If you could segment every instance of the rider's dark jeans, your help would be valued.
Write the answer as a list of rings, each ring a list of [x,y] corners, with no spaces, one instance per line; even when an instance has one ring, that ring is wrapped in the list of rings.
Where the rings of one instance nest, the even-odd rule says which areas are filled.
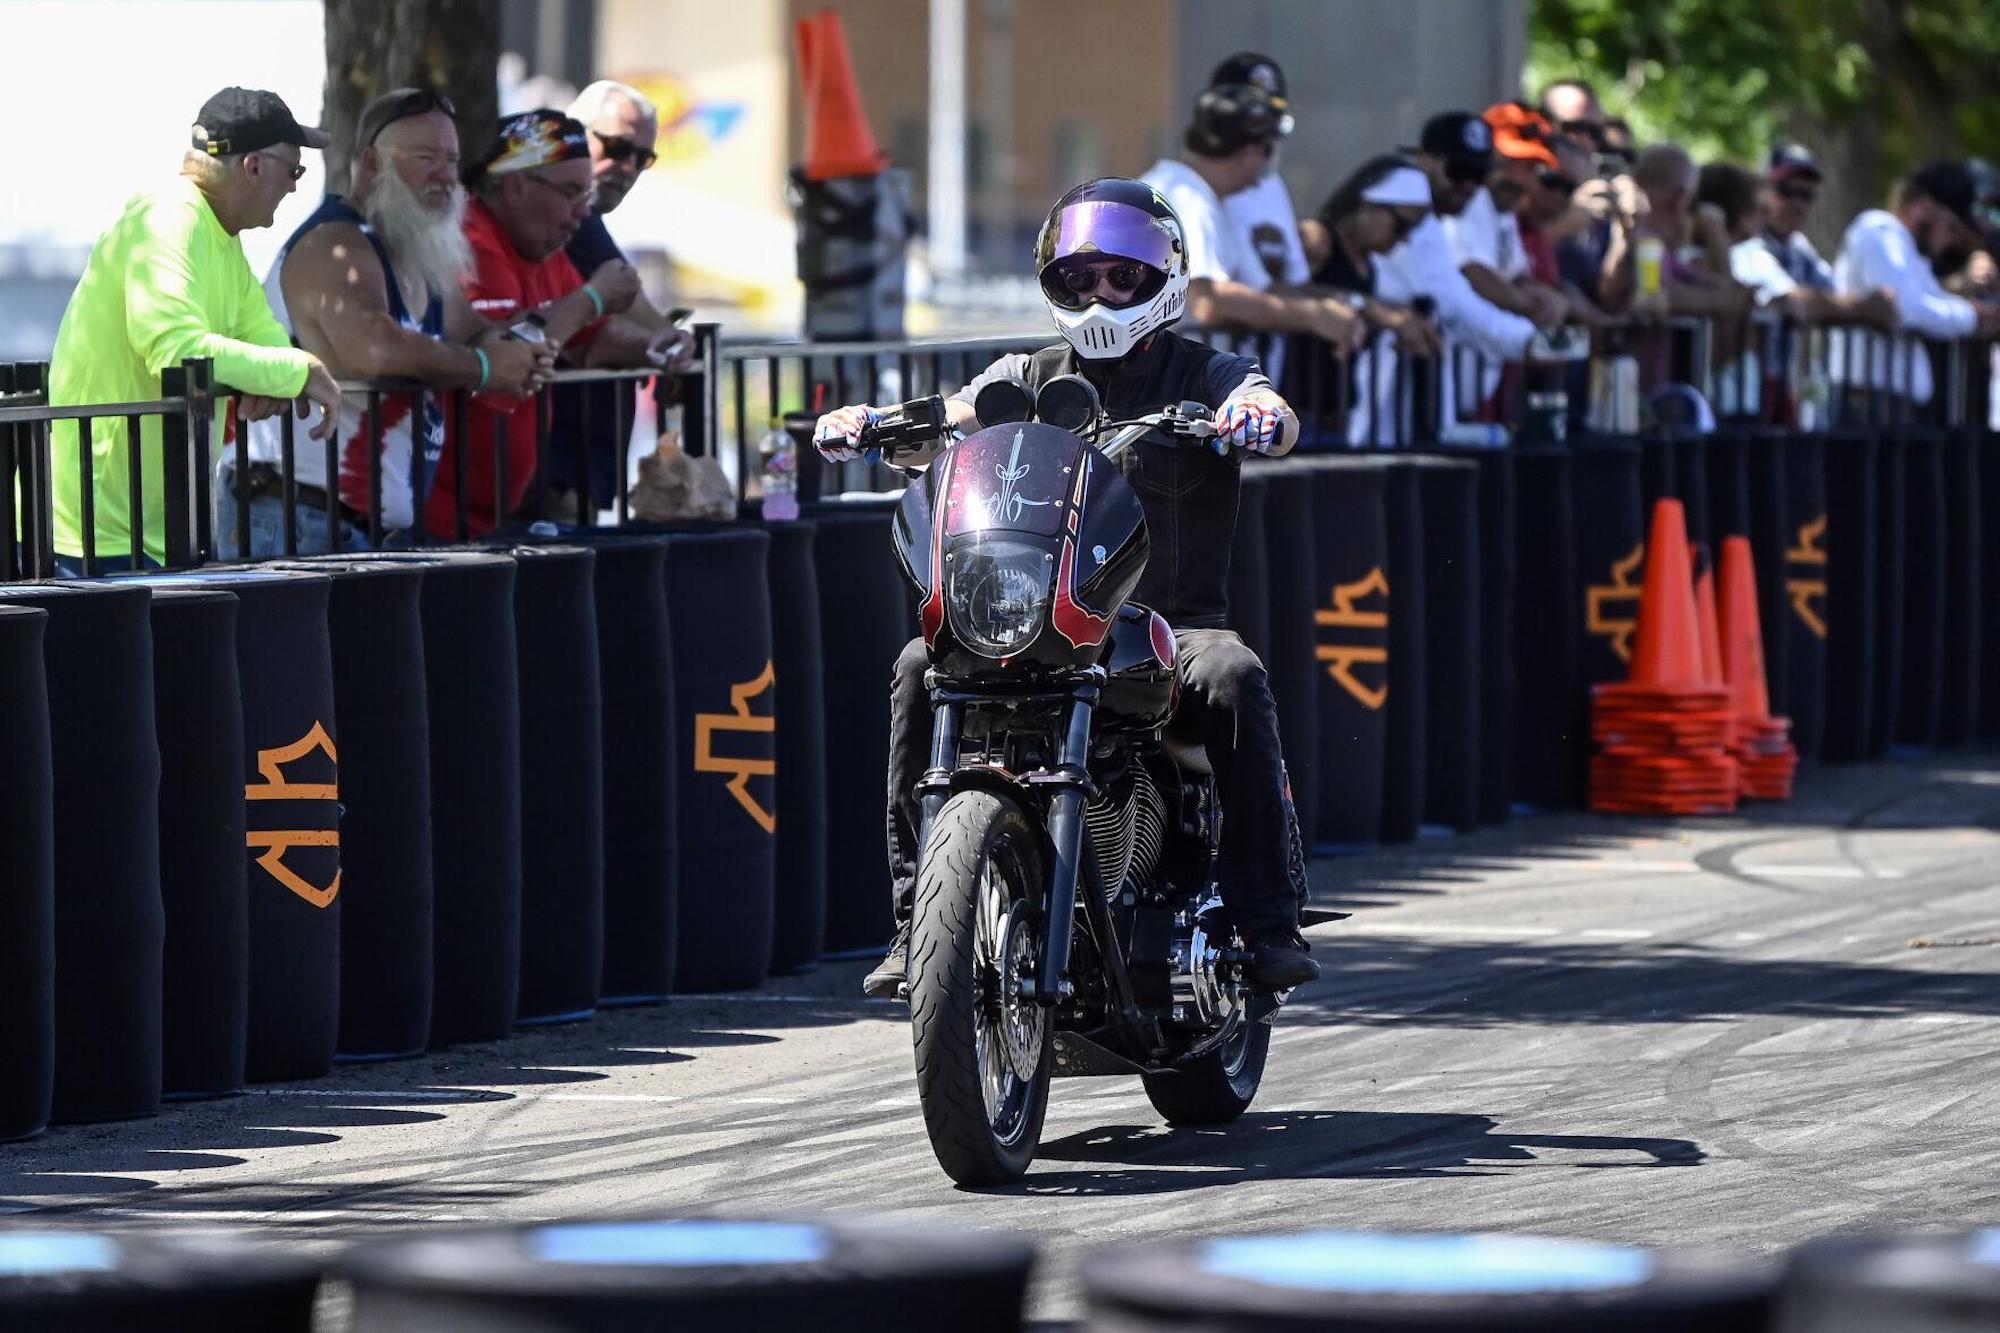
[[[1180,719],[1203,741],[1218,782],[1223,810],[1223,893],[1235,926],[1250,936],[1295,927],[1306,890],[1295,816],[1291,809],[1273,700],[1263,664],[1233,631],[1213,629],[1177,630]],[[909,643],[896,662],[892,686],[888,798],[888,836],[896,921],[907,921],[913,904],[919,813],[913,790],[929,764],[933,712],[922,680],[929,662],[922,639]]]

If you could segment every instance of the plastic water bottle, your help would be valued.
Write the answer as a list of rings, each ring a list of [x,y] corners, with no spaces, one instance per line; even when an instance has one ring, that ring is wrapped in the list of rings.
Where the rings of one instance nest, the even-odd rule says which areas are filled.
[[[763,513],[766,521],[796,521],[800,515],[797,493],[797,459],[795,443],[780,421],[773,419],[767,432],[759,444],[764,502]]]

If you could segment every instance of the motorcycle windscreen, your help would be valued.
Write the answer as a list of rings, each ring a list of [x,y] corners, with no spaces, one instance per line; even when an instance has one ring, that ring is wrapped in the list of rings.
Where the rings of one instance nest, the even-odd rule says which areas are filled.
[[[961,442],[952,450],[943,521],[945,538],[1011,532],[1049,538],[1063,532],[1068,505],[1075,492],[1087,446],[1069,432],[1036,423],[1013,423],[988,428]]]

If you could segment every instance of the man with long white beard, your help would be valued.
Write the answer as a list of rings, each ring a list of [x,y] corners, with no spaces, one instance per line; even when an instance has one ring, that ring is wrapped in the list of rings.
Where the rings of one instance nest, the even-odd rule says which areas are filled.
[[[512,338],[470,310],[460,284],[471,255],[461,222],[466,196],[459,182],[459,148],[452,104],[441,94],[406,88],[386,93],[365,107],[357,125],[350,195],[329,194],[288,241],[266,290],[297,345],[319,356],[338,379],[410,379],[438,389],[464,388],[524,398],[552,374],[552,352]],[[337,435],[339,532],[329,527],[325,448],[294,444],[296,550],[307,553],[364,547],[371,501],[370,442],[379,423],[381,521],[384,535],[413,525],[418,491],[434,470],[444,445],[444,419],[438,395],[420,391],[387,391],[380,395],[377,423],[370,423],[366,394],[344,394]],[[237,527],[240,494],[251,496],[248,554],[274,555],[284,551],[284,501],[277,422],[263,420],[251,427],[254,457],[246,477],[236,477],[233,456],[225,453],[218,488],[220,546],[226,556],[246,552]]]

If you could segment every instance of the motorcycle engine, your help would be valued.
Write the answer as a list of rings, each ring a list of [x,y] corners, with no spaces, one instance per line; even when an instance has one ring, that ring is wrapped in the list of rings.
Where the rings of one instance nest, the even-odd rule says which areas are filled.
[[[1166,836],[1166,804],[1144,763],[1134,763],[1121,780],[1108,785],[1085,806],[1083,818],[1098,877],[1108,899],[1116,900],[1127,884],[1147,884],[1157,866]]]

